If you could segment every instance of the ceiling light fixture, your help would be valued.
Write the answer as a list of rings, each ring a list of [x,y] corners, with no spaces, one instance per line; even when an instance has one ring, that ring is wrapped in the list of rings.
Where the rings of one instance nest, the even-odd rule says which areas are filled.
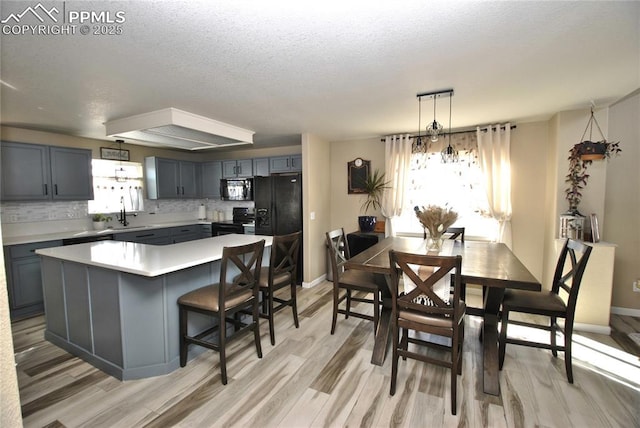
[[[422,93],[418,93],[417,97],[419,101],[419,116],[418,135],[416,138],[415,146],[425,150],[426,148],[426,143],[423,148],[423,141],[421,133],[421,105],[422,97],[433,98],[434,102],[434,120],[426,128],[426,135],[428,135],[431,142],[437,142],[442,133],[443,127],[436,119],[436,98],[448,96],[450,100],[449,123],[449,134],[451,133],[451,121],[452,109],[451,98],[455,90],[451,89],[442,90]],[[454,162],[458,161],[458,155],[451,145],[450,141],[451,137],[449,136],[449,145],[441,153],[443,163]]]
[[[123,167],[122,166],[122,159],[120,158],[122,153],[122,144],[125,141],[120,139],[115,141],[118,143],[118,156],[120,159],[119,168],[116,168],[115,173],[115,178],[117,182],[126,182],[128,179],[127,174]]]
[[[452,106],[452,102],[453,90],[451,90],[449,98],[450,102],[449,121],[448,142],[448,146],[442,150],[441,155],[442,163],[457,163],[459,159],[458,153],[451,145],[451,128]]]

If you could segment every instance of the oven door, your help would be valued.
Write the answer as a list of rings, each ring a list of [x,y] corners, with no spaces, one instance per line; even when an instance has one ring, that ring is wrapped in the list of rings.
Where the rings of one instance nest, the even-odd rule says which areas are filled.
[[[242,224],[238,223],[212,223],[212,236],[218,236],[230,234],[244,234],[244,229]]]

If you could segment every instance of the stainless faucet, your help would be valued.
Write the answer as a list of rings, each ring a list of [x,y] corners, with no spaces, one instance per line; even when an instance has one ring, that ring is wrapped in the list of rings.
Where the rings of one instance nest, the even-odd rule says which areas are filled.
[[[126,211],[124,202],[124,198],[125,197],[121,196],[121,204],[122,208],[119,215],[118,220],[124,227],[128,226],[129,224],[126,217]]]

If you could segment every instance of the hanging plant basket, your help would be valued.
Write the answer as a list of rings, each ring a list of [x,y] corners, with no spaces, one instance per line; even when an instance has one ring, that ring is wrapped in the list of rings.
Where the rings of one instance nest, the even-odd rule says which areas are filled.
[[[589,141],[584,141],[580,143],[578,150],[580,154],[580,158],[582,161],[589,160],[601,160],[605,158],[607,151],[608,142],[604,141],[595,142]]]

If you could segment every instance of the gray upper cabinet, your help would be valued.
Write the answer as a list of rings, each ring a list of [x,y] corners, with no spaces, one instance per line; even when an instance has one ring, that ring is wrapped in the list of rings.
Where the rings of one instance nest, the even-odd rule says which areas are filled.
[[[199,196],[198,169],[198,164],[194,162],[184,161],[154,157],[147,157],[145,160],[145,175],[147,186],[147,190],[149,199],[197,198]]]
[[[292,172],[297,172],[302,170],[302,158],[300,154],[295,155],[274,157],[269,158],[270,162],[269,168],[271,173]]]
[[[270,173],[269,164],[270,163],[269,158],[253,158],[253,176],[269,176]]]
[[[1,199],[7,201],[52,200],[93,200],[93,191],[91,167],[91,150],[20,143],[2,142],[2,160],[1,164],[2,172]]]
[[[222,161],[223,169],[223,178],[245,178],[253,176],[253,159],[244,159],[242,160],[230,160]]]
[[[202,164],[202,198],[220,199],[221,195],[220,190],[220,180],[222,177],[222,162],[218,161],[214,161],[210,162],[206,162]]]
[[[90,150],[55,147],[50,147],[51,174],[53,189],[52,199],[57,200],[89,200],[93,199],[93,193],[91,160],[92,158]]]

